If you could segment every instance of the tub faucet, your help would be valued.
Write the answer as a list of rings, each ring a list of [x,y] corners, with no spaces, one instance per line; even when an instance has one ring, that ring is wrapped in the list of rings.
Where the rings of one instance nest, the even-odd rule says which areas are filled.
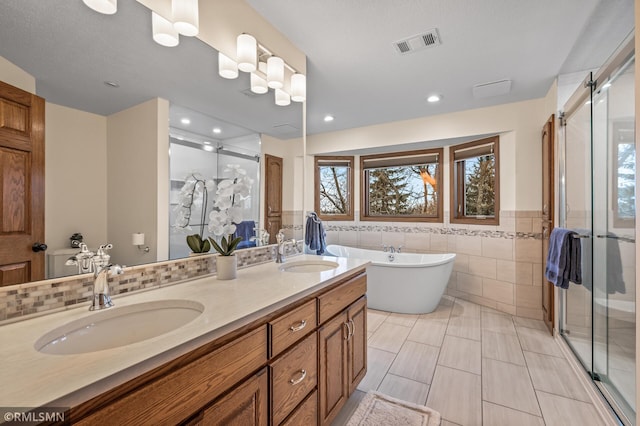
[[[94,279],[92,303],[89,308],[90,311],[108,308],[114,306],[113,302],[111,301],[107,277],[109,270],[113,274],[121,274],[123,271],[121,266],[109,263],[110,257],[105,251],[113,248],[112,244],[108,244],[106,245],[101,245],[96,254],[92,257],[92,261],[94,274]]]
[[[284,230],[280,229],[276,235],[277,249],[276,258],[275,263],[284,263],[285,259],[284,255],[285,247],[286,243],[291,243],[296,253],[298,252],[297,241],[294,239],[289,240],[285,240]]]

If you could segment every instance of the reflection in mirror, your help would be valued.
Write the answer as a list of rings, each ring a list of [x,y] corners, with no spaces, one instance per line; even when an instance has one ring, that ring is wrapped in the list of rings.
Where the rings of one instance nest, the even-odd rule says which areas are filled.
[[[259,222],[259,163],[251,159],[262,154],[260,140],[278,141],[301,136],[302,108],[297,102],[283,108],[274,104],[273,91],[259,96],[250,92],[249,74],[243,73],[235,81],[218,77],[217,51],[196,37],[181,37],[179,46],[169,48],[158,45],[151,37],[151,11],[137,1],[122,2],[116,14],[107,16],[95,12],[79,2],[70,5],[61,0],[5,0],[0,7],[0,80],[44,98],[46,102],[45,139],[45,242],[48,246],[48,277],[67,275],[73,271],[59,271],[57,267],[80,249],[71,246],[70,236],[79,232],[92,252],[101,244],[112,243],[111,260],[115,263],[130,265],[166,260],[187,254],[186,248],[173,250],[171,240],[184,240],[184,234],[170,234],[172,190],[170,180],[184,180],[190,168],[169,171],[169,141],[176,142],[179,135],[208,137],[218,155],[211,167],[218,168],[241,161],[251,165],[255,180],[246,219]],[[223,133],[214,135],[212,123],[201,129],[194,118],[190,126],[183,125],[173,114],[183,108],[217,122]],[[144,251],[134,244],[133,233],[144,234]],[[250,158],[226,156],[227,149]],[[241,143],[242,136],[252,143]],[[205,158],[201,149],[199,159]]]
[[[238,249],[258,246],[260,242],[255,236],[259,226],[260,150],[260,139],[259,135],[246,129],[231,125],[220,126],[216,121],[204,115],[173,104],[170,109],[172,117],[170,131],[170,234],[169,259],[175,259],[190,255],[194,250],[187,245],[186,236],[197,234],[201,240],[217,237],[208,228],[210,212],[220,210],[215,204],[215,195],[219,184],[223,180],[231,178],[232,168],[239,167],[253,182],[248,196],[244,197],[237,196],[234,203],[238,216],[235,224],[237,228],[233,234],[242,238]],[[204,135],[207,131],[215,136]]]

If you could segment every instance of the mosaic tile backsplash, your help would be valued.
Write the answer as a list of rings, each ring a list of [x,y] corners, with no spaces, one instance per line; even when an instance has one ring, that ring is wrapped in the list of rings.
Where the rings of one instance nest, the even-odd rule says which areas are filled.
[[[71,308],[80,303],[89,303],[93,293],[93,275],[85,274],[76,276],[66,277],[5,287],[0,287],[0,325],[36,316]],[[109,277],[109,287],[111,295],[115,295],[156,288],[207,275],[216,273],[215,254],[207,254],[187,258],[125,268],[122,274]],[[238,266],[240,268],[275,260],[276,255],[276,245],[237,250]],[[302,244],[298,242],[298,252],[289,245],[285,246],[285,256],[292,256],[302,252]]]

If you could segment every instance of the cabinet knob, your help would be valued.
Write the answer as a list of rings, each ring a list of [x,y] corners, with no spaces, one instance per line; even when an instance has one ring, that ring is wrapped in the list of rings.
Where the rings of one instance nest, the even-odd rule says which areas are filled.
[[[303,381],[306,377],[307,373],[306,370],[303,369],[299,371],[300,375],[298,378],[294,379],[293,378],[289,380],[289,383],[292,385],[296,385]]]

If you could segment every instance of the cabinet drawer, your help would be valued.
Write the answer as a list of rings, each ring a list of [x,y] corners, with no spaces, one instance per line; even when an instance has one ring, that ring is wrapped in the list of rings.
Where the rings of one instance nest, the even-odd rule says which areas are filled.
[[[279,317],[269,323],[271,331],[271,356],[274,357],[299,340],[316,327],[316,301],[313,299],[298,308]]]
[[[319,315],[319,320],[320,324],[324,323],[366,293],[366,275],[362,274],[350,280],[336,288],[318,297]]]
[[[266,354],[267,334],[265,325],[243,336],[181,368],[133,392],[78,422],[81,425],[110,424],[127,425],[142,425],[146,424],[161,425],[177,424],[190,416],[215,398],[266,363],[267,358]]]
[[[274,426],[280,424],[299,403],[313,390],[317,383],[317,334],[314,332],[272,364],[271,368],[272,378],[272,413]]]
[[[281,426],[301,426],[299,425],[311,426],[316,425],[318,421],[318,410],[317,389],[311,394],[304,401]]]

